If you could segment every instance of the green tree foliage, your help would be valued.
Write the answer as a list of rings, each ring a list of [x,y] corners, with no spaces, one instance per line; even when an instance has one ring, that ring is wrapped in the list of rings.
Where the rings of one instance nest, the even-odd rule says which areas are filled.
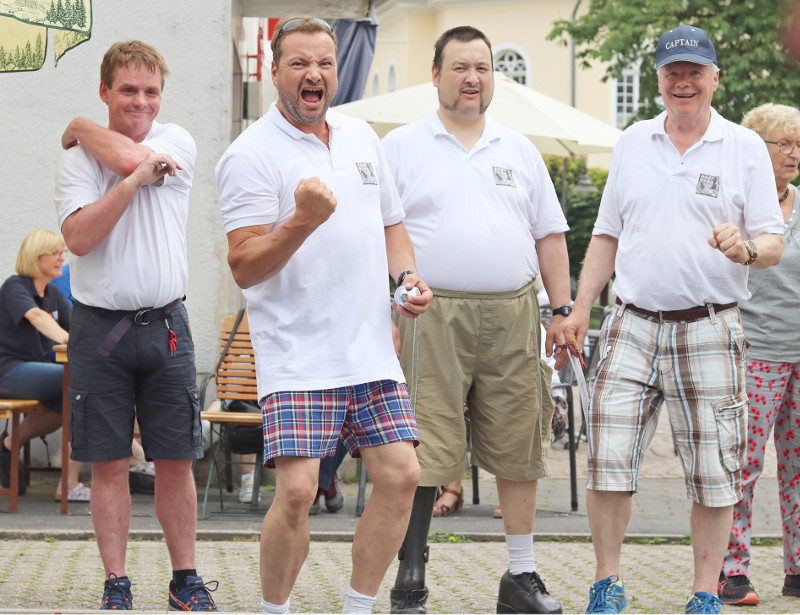
[[[655,51],[660,34],[680,24],[696,25],[706,30],[714,43],[720,69],[720,89],[715,93],[713,105],[724,117],[738,123],[746,111],[766,102],[782,103],[797,106],[797,93],[800,89],[800,68],[798,61],[786,54],[779,32],[789,18],[789,0],[590,0],[588,12],[573,23],[568,20],[557,20],[547,38],[568,45],[573,38],[576,44],[576,58],[584,69],[599,61],[608,64],[605,79],[619,77],[624,69],[632,65],[640,65],[640,107],[637,119],[653,117],[660,111],[656,103],[658,92],[655,65]]]
[[[580,158],[564,158],[553,156],[545,156],[544,159],[559,198],[562,199],[564,168],[564,161],[567,165],[567,193],[565,213],[570,229],[566,236],[570,265],[570,275],[577,279],[585,253],[592,235],[592,230],[596,219],[600,201],[607,177],[607,171],[600,169],[587,169]],[[584,173],[588,174],[598,192],[590,194],[579,194],[574,191],[579,179]]]

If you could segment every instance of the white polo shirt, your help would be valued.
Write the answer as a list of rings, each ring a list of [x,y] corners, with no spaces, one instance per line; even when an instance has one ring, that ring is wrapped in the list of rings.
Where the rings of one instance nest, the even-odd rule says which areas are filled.
[[[552,233],[566,232],[568,228],[542,157],[528,139],[516,132],[500,126],[487,116],[483,134],[469,152],[444,127],[436,110],[424,119],[394,130],[384,138],[383,143],[406,214],[405,224],[414,245],[417,269],[431,287],[450,290],[473,292],[505,292],[515,290],[530,282],[539,272],[535,241]]]
[[[82,304],[114,310],[135,310],[145,307],[161,307],[185,295],[188,283],[186,232],[189,196],[196,153],[196,145],[190,134],[178,125],[154,122],[151,131],[141,143],[156,152],[169,154],[184,167],[173,177],[165,176],[162,186],[144,186],[137,191],[131,203],[106,239],[86,256],[70,257],[71,293]],[[101,198],[123,179],[102,164],[85,148],[77,146],[63,152],[56,172],[55,185],[55,202],[60,227],[68,216],[80,208]]]
[[[749,268],[733,262],[707,243],[717,225],[729,222],[738,227],[746,240],[766,233],[783,234],[783,221],[776,197],[774,175],[766,146],[756,133],[724,119],[712,108],[710,123],[702,139],[681,156],[664,130],[666,111],[653,119],[636,123],[625,131],[614,150],[608,179],[593,232],[618,238],[613,291],[622,301],[650,310],[676,310],[712,303],[729,303],[750,298],[747,283]]]
[[[330,130],[330,150],[314,136],[300,131],[289,123],[273,104],[265,115],[243,132],[230,146],[217,165],[216,172],[225,232],[248,226],[274,224],[273,230],[287,221],[295,211],[294,192],[300,180],[317,176],[337,198],[336,212],[307,238],[283,269],[269,279],[244,291],[256,361],[259,399],[272,392],[322,390],[381,380],[405,381],[392,345],[388,273],[384,228],[402,221],[404,214],[377,136],[365,122],[329,110],[326,117]]]

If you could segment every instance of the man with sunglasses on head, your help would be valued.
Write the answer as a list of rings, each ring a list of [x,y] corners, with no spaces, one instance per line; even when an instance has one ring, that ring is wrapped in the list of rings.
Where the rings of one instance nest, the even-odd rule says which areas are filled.
[[[778,264],[783,251],[783,221],[777,201],[771,161],[760,136],[719,116],[710,104],[720,82],[714,46],[705,30],[684,24],[660,35],[656,58],[659,90],[666,109],[654,119],[638,122],[627,129],[616,146],[591,241],[583,265],[573,313],[559,327],[564,338],[580,347],[588,329],[591,307],[613,274],[617,306],[604,321],[597,345],[601,354],[591,394],[588,422],[587,510],[596,558],[596,568],[587,613],[619,613],[629,606],[620,570],[621,549],[630,515],[642,458],[652,436],[662,404],[666,403],[677,453],[681,456],[688,496],[692,499],[691,524],[694,570],[691,593],[684,607],[685,613],[719,613],[718,578],[728,542],[733,506],[742,496],[741,477],[747,434],[747,398],[745,390],[745,338],[736,302],[749,298],[747,284],[749,267],[764,268]],[[557,368],[567,362],[565,353],[558,357]]]
[[[261,547],[262,612],[288,613],[291,591],[309,548],[308,512],[316,497],[320,458],[333,455],[340,435],[351,453],[360,453],[373,482],[373,491],[356,530],[352,551],[353,569],[342,612],[370,613],[382,579],[402,541],[420,471],[413,449],[419,437],[392,339],[387,272],[408,290],[418,294],[393,307],[403,317],[414,318],[425,311],[433,295],[416,270],[412,246],[402,221],[404,214],[377,137],[366,123],[328,110],[337,89],[336,37],[326,22],[308,16],[280,20],[272,38],[272,78],[279,100],[229,147],[215,169],[229,246],[228,261],[237,284],[244,289],[255,353],[260,405],[264,417],[265,459],[275,462],[277,491],[262,525]]]
[[[183,298],[188,284],[186,226],[196,147],[190,133],[176,125],[157,122],[167,68],[159,51],[137,40],[113,44],[102,59],[99,96],[108,106],[108,128],[81,117],[71,120],[62,137],[63,154],[57,171],[55,200],[64,239],[72,255],[71,290],[75,299],[68,348],[71,376],[70,405],[72,460],[92,462],[92,519],[106,577],[101,609],[122,610],[132,609],[131,582],[125,571],[125,559],[131,508],[128,480],[134,422],[137,417],[145,455],[156,463],[155,511],[164,533],[174,573],[167,596],[170,610],[217,610],[209,592],[217,587],[206,585],[195,569],[196,495],[192,463],[203,455],[194,348]]]

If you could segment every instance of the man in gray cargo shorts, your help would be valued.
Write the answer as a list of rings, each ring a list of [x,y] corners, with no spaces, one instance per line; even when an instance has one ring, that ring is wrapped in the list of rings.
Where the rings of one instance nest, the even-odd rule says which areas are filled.
[[[55,201],[63,236],[72,255],[73,323],[67,352],[71,369],[70,404],[72,459],[93,462],[92,518],[106,578],[100,609],[128,610],[132,608],[131,582],[126,575],[125,559],[131,508],[127,477],[134,422],[138,418],[144,452],[156,465],[155,508],[172,561],[173,577],[169,585],[169,608],[176,610],[217,610],[206,586],[195,569],[196,492],[191,468],[193,460],[203,456],[193,345],[183,298],[187,289],[186,220],[196,149],[193,138],[178,125],[156,123],[167,66],[157,50],[137,40],[113,44],[101,64],[100,98],[108,105],[108,129],[79,116],[71,121],[62,137],[63,155],[57,171]]]

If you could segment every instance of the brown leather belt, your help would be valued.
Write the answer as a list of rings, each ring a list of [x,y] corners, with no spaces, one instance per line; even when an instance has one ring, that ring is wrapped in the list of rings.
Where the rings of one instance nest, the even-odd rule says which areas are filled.
[[[624,304],[626,309],[638,315],[662,321],[670,321],[670,322],[699,320],[710,316],[708,305],[694,307],[682,310],[653,311],[640,308],[632,304]],[[709,304],[714,310],[717,313],[737,307],[737,302],[723,304]],[[619,305],[623,305],[622,301],[618,297],[615,304]]]

